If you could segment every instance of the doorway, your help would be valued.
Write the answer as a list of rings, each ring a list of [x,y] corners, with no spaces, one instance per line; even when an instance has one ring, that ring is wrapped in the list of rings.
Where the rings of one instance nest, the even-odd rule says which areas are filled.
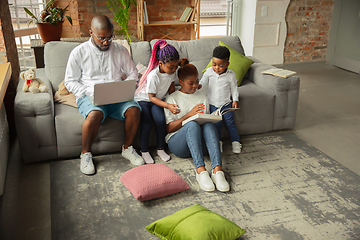
[[[353,72],[360,73],[360,1],[356,0],[340,0],[334,2],[333,18],[332,20],[330,36],[329,40],[328,57],[332,65],[348,70]]]

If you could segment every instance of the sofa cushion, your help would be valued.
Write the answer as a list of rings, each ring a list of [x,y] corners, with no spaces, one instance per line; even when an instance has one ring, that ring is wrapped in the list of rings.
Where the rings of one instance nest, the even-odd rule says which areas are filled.
[[[71,42],[52,41],[45,44],[44,53],[44,59],[46,75],[49,80],[52,84],[53,93],[57,91],[57,86],[64,80],[66,67],[69,55],[73,49],[81,43]]]
[[[81,143],[82,129],[82,124],[84,120],[83,116],[79,113],[78,109],[67,105],[55,103],[54,105],[55,111],[55,122],[58,154],[59,158],[66,158],[80,155],[82,147]],[[124,142],[124,122],[110,117],[108,117],[100,126],[99,130],[92,147],[92,153],[95,154],[117,152],[121,152],[121,147]]]
[[[143,42],[132,42],[130,43],[131,51],[131,55],[134,62],[136,64],[140,63],[146,66],[147,66],[150,60],[151,52],[150,43],[146,41],[141,41]]]
[[[245,79],[242,84],[238,89],[240,98],[239,103],[240,110],[235,111],[235,122],[237,127],[240,134],[250,134],[267,132],[272,131],[273,126],[274,112],[274,107],[275,95],[265,89],[260,87],[252,82]],[[228,136],[228,134],[223,134],[224,136]]]

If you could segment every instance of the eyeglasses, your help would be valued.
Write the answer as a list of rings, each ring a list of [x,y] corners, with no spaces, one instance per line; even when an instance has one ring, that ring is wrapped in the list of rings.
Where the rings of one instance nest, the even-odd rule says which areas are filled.
[[[113,36],[107,38],[103,37],[99,37],[93,32],[95,31],[92,31],[93,35],[102,43],[107,42],[105,41],[112,42],[114,36]]]

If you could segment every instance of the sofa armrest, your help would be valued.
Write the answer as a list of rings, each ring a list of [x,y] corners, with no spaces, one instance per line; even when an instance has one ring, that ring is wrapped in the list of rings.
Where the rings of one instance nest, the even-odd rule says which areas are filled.
[[[262,74],[261,72],[268,69],[272,67],[271,65],[257,61],[258,62],[253,63],[249,71],[249,80],[253,82],[257,85],[265,89],[271,93],[275,95],[274,116],[273,130],[290,129],[295,126],[296,115],[298,102],[300,82],[300,78],[296,75],[286,78],[279,77],[268,75]]]
[[[20,78],[17,89],[14,103],[15,121],[17,134],[22,157],[25,162],[31,162],[58,158],[57,157],[56,138],[54,119],[54,104],[52,87],[50,81],[46,78],[44,69],[37,69],[36,72],[37,77],[41,79],[47,86],[48,90],[44,93],[38,93],[34,94],[29,92],[25,92],[21,89],[25,81]]]

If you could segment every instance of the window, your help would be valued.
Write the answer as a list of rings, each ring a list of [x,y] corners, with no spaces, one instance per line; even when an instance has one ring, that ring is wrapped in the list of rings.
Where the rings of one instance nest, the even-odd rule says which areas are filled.
[[[228,0],[201,0],[200,5],[200,37],[226,36],[230,34],[232,6],[232,1]]]
[[[25,12],[23,8],[26,7],[37,16],[43,9],[45,0],[9,0],[9,7],[17,46],[20,65],[21,71],[32,67],[36,67],[34,53],[32,49],[30,44],[32,39],[40,39],[35,23],[28,24],[32,18]]]

